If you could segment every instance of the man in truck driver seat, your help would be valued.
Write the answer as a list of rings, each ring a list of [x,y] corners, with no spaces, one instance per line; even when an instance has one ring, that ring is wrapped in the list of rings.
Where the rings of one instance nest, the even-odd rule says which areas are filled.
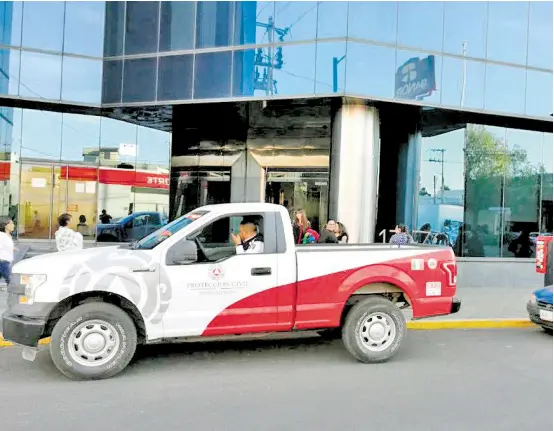
[[[264,251],[264,244],[258,234],[257,227],[254,222],[243,218],[239,227],[239,235],[232,233],[232,240],[236,247],[236,254],[262,254]]]

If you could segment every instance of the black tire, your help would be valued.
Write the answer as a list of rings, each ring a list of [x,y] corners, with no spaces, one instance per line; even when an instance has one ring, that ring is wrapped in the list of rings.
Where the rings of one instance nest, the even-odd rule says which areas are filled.
[[[543,326],[543,329],[547,334],[552,335],[553,335],[553,329],[548,327]]]
[[[53,361],[58,370],[66,376],[74,380],[93,380],[106,379],[114,376],[125,369],[135,354],[137,343],[137,332],[134,322],[125,311],[109,303],[95,302],[81,305],[67,312],[56,324],[51,334],[50,353]],[[95,320],[107,323],[115,330],[119,339],[119,346],[116,353],[107,356],[113,355],[109,361],[98,366],[92,365],[87,366],[81,364],[74,359],[69,351],[70,336],[73,330],[84,323]]]
[[[388,361],[396,355],[406,335],[407,330],[405,317],[400,309],[390,301],[384,298],[377,296],[371,296],[359,302],[352,307],[347,316],[343,329],[342,337],[346,348],[350,354],[354,356],[358,361],[365,363],[379,363]],[[362,343],[361,330],[363,325],[372,313],[379,313],[394,324],[395,333],[393,335],[391,330],[385,332],[389,334],[393,337],[388,346],[381,351],[372,350],[367,346]],[[379,320],[376,316],[375,319]]]

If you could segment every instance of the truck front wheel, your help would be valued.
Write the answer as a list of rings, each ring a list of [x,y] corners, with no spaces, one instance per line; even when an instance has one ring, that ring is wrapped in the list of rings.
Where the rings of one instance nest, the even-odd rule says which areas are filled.
[[[52,332],[50,347],[51,357],[56,367],[66,376],[75,380],[92,380],[109,378],[124,370],[133,357],[136,349],[137,341],[137,332],[134,323],[125,311],[109,303],[95,302],[81,305],[70,310],[58,321]]]
[[[356,359],[364,363],[378,363],[387,361],[395,356],[406,335],[406,322],[402,311],[390,301],[382,297],[374,296],[362,300],[352,307],[347,316],[343,329],[342,337],[346,348]]]

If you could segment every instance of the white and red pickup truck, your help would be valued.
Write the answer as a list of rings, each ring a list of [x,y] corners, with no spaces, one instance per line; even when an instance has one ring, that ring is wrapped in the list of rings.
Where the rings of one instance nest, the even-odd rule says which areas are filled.
[[[12,282],[8,288],[8,309],[3,315],[3,338],[23,346],[23,358],[33,360],[40,340],[51,336],[50,353],[54,364],[65,375],[74,379],[98,379],[111,377],[126,368],[134,355],[137,344],[198,340],[216,336],[309,330],[340,331],[346,348],[357,360],[368,363],[385,361],[394,356],[406,334],[406,321],[401,308],[412,306],[414,319],[456,313],[462,304],[454,297],[456,290],[456,262],[451,248],[418,245],[358,244],[341,245],[329,244],[295,246],[289,212],[282,206],[260,203],[215,205],[198,208],[130,246],[99,247],[34,257],[14,264]],[[244,221],[256,230],[258,246],[250,250],[246,244],[234,245],[233,234]]]

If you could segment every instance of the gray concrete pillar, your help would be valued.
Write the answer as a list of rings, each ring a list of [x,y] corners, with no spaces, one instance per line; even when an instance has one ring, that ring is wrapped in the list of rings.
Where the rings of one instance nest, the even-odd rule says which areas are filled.
[[[362,101],[345,99],[333,119],[333,132],[331,150],[330,194],[329,198],[330,218],[335,218],[346,226],[351,243],[367,243],[374,242],[377,210],[377,202],[379,167],[380,140],[379,135],[379,114],[377,108],[366,106]]]

